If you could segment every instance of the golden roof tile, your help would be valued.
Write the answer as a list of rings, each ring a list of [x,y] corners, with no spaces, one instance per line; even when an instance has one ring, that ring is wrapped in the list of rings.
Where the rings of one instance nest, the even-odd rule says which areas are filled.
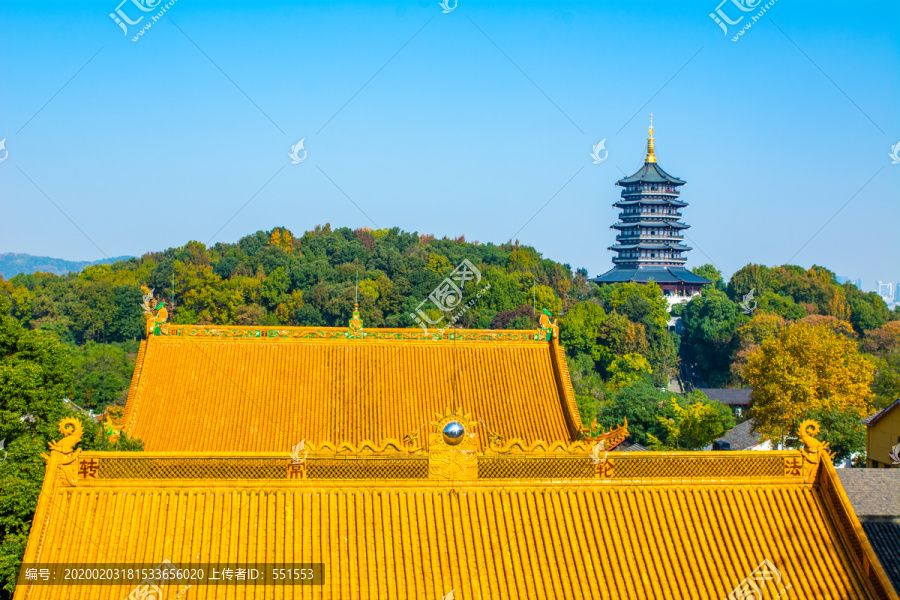
[[[25,564],[79,562],[113,565],[170,561],[181,568],[213,563],[322,562],[322,586],[208,584],[197,587],[192,597],[373,598],[442,598],[454,589],[457,598],[725,598],[737,590],[759,586],[765,597],[898,599],[850,507],[825,448],[806,432],[806,449],[776,452],[728,452],[614,453],[579,477],[545,477],[546,465],[570,460],[596,461],[583,441],[564,446],[538,444],[513,454],[476,453],[476,472],[461,471],[467,479],[445,480],[441,472],[427,471],[425,476],[385,478],[390,472],[378,460],[469,462],[465,436],[478,435],[470,415],[441,413],[427,433],[434,437],[454,418],[465,427],[462,443],[450,434],[433,440],[428,452],[402,450],[390,444],[343,458],[373,462],[373,476],[356,481],[313,470],[313,463],[335,457],[336,448],[310,445],[303,477],[291,477],[289,453],[82,452],[74,448],[81,433],[62,423],[63,440],[51,446],[47,470],[25,556]],[[14,600],[68,597],[127,597],[134,585],[52,587],[21,582]],[[483,460],[534,463],[515,474],[487,477],[481,469]]]
[[[563,352],[552,328],[529,331],[458,330],[426,334],[420,330],[371,330],[292,328],[166,326],[167,334],[151,335],[141,346],[122,424],[129,435],[143,440],[146,450],[185,451],[282,451],[302,440],[360,443],[364,440],[402,439],[420,429],[438,411],[452,405],[478,415],[491,430],[507,439],[576,441],[584,432],[574,399]]]

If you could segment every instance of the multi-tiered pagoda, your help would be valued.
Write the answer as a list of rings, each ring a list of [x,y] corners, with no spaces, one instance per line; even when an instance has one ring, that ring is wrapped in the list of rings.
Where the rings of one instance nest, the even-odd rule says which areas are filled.
[[[616,244],[608,248],[618,254],[613,258],[614,268],[593,280],[597,284],[624,282],[657,283],[671,302],[684,301],[699,293],[703,286],[712,283],[683,268],[687,259],[682,254],[693,249],[684,244],[684,232],[690,227],[681,222],[681,210],[689,204],[679,200],[680,188],[686,182],[667,173],[658,165],[655,154],[652,121],[652,114],[645,163],[636,173],[617,182],[623,189],[620,200],[612,205],[620,209],[619,222],[610,228],[617,229]]]

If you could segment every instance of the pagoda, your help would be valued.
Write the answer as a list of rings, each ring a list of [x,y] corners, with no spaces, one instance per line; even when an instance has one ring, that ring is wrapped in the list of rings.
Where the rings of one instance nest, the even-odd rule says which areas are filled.
[[[620,210],[619,221],[610,228],[618,230],[615,244],[608,248],[618,254],[613,258],[614,268],[594,279],[596,284],[605,284],[631,281],[645,284],[653,281],[659,285],[670,303],[684,302],[701,292],[702,287],[711,283],[684,268],[687,258],[683,254],[693,249],[684,244],[684,232],[690,227],[681,221],[681,212],[688,204],[680,200],[680,187],[687,182],[665,172],[658,164],[655,154],[652,119],[651,115],[646,159],[643,165],[636,173],[617,182],[622,188],[621,199],[612,205]]]

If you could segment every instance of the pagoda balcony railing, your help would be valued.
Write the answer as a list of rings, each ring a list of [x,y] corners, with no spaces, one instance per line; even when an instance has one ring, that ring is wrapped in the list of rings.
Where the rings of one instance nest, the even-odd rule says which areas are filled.
[[[647,212],[626,212],[622,211],[619,216],[620,219],[631,218],[644,218],[649,217],[656,218],[675,219],[679,219],[683,216],[679,213]]]
[[[656,257],[642,256],[640,257],[614,257],[612,260],[613,263],[635,263],[646,264],[648,263],[664,265],[670,263],[677,263],[682,264],[686,262],[687,258],[675,257]]]
[[[673,187],[655,185],[653,184],[648,184],[641,187],[627,187],[623,190],[623,194],[637,194],[649,192],[673,194],[679,194],[680,192]]]
[[[634,241],[657,240],[684,240],[684,235],[628,235],[620,234],[615,237],[616,241]]]

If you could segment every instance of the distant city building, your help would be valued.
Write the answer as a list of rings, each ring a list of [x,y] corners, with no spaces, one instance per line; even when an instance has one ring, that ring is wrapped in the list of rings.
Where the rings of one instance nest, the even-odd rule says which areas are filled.
[[[880,296],[884,299],[886,303],[891,304],[894,299],[894,287],[892,283],[888,282],[883,282],[879,280],[876,285],[876,290],[879,296]]]
[[[646,284],[652,281],[661,287],[670,304],[686,302],[712,282],[694,274],[684,267],[687,259],[682,255],[692,249],[683,243],[684,232],[690,227],[680,221],[682,209],[689,205],[679,199],[680,189],[686,182],[667,173],[658,165],[655,155],[652,121],[652,114],[645,163],[636,173],[617,182],[623,189],[620,200],[612,205],[620,210],[619,221],[610,228],[617,229],[616,244],[608,248],[618,255],[612,259],[613,269],[592,280],[599,285],[630,281]]]
[[[860,278],[854,279],[849,278],[851,277],[845,276],[836,276],[836,280],[839,285],[842,285],[846,283],[849,283],[855,286],[862,291],[862,281]]]

